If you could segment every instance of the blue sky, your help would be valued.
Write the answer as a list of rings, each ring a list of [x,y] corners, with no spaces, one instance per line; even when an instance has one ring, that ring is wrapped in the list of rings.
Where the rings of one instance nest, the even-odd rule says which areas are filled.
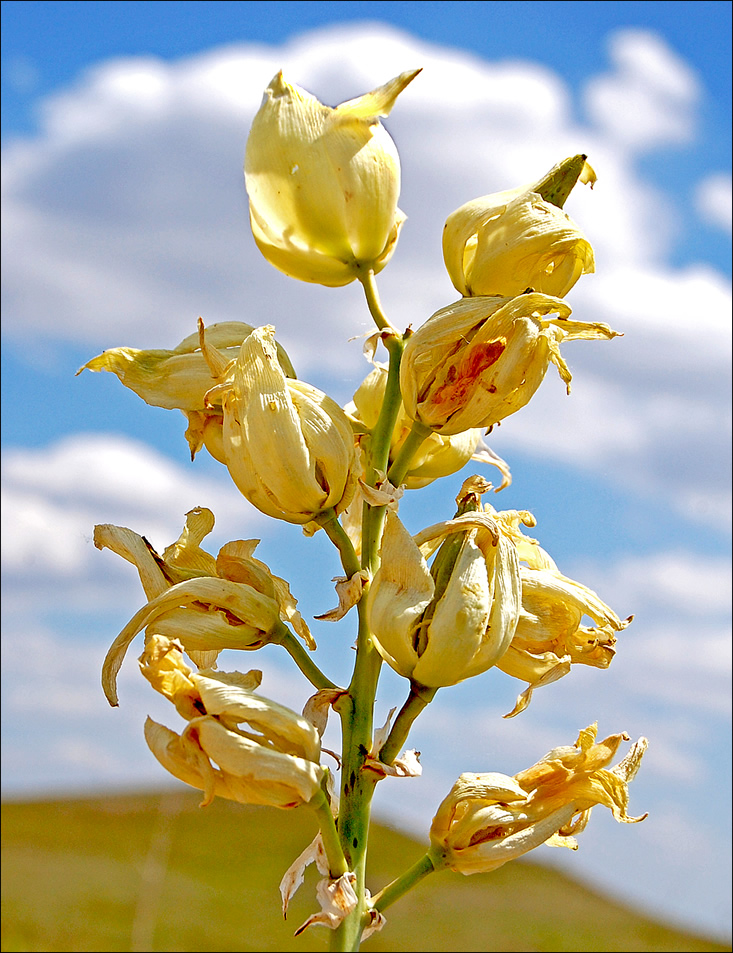
[[[132,656],[122,671],[120,710],[109,711],[98,687],[98,669],[108,644],[141,603],[138,585],[125,566],[89,543],[94,522],[125,524],[163,547],[177,537],[185,510],[208,504],[218,516],[213,548],[232,538],[260,536],[262,557],[290,583],[310,618],[335,604],[330,579],[339,570],[325,541],[259,518],[204,453],[190,464],[180,414],[147,407],[109,375],[73,374],[89,358],[110,346],[171,347],[195,329],[196,318],[274,323],[301,376],[346,403],[368,369],[353,338],[369,328],[356,288],[325,289],[285,279],[259,258],[249,233],[241,164],[249,121],[277,68],[333,105],[413,66],[425,67],[385,122],[401,151],[406,224],[393,260],[379,281],[392,322],[417,325],[456,296],[441,266],[440,235],[445,216],[468,198],[533,180],[564,155],[587,150],[600,179],[594,190],[574,193],[566,208],[595,244],[597,267],[568,296],[576,318],[609,322],[624,338],[567,345],[574,386],[571,398],[550,374],[533,402],[491,434],[490,445],[510,463],[515,482],[492,503],[535,513],[538,537],[565,573],[595,589],[621,616],[636,613],[609,671],[580,672],[538,692],[527,712],[507,722],[518,684],[496,672],[441,693],[416,728],[415,745],[423,751],[424,778],[385,787],[378,809],[419,835],[460,770],[517,772],[597,718],[602,733],[623,730],[650,737],[650,751],[632,789],[631,813],[651,812],[645,824],[623,829],[597,812],[573,857],[543,848],[535,856],[680,922],[722,934],[729,930],[730,264],[730,5],[726,3],[7,3],[2,4],[3,282],[3,543],[4,783],[7,795],[112,788],[165,781],[140,738],[144,715],[172,720],[139,683]],[[299,709],[307,689],[274,652],[221,662],[223,666],[264,668],[263,693]],[[408,495],[400,513],[414,532],[449,513],[460,477]],[[337,626],[315,625],[321,663],[335,680],[347,678],[349,619]],[[403,688],[387,673],[378,701],[378,716],[402,700]],[[325,568],[313,574],[314,553]]]

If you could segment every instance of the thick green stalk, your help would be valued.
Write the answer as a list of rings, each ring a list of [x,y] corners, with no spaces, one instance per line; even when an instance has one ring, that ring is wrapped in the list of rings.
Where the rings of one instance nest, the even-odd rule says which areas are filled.
[[[331,950],[358,951],[362,930],[366,922],[365,875],[371,803],[378,774],[362,770],[372,747],[374,702],[381,663],[381,659],[374,646],[366,617],[366,591],[358,606],[359,626],[355,666],[348,692],[336,704],[342,723],[342,783],[338,822],[341,843],[350,868],[356,875],[357,907],[331,935]],[[401,404],[399,373],[405,339],[395,331],[383,313],[377,292],[374,275],[371,271],[362,281],[369,309],[378,327],[383,331],[382,340],[389,354],[389,369],[380,415],[368,441],[365,480],[372,487],[387,473],[392,439]],[[361,567],[373,574],[378,566],[379,549],[387,507],[365,504],[362,525]],[[424,427],[408,437],[409,447],[400,454],[406,474],[413,453],[431,431]]]
[[[356,874],[357,908],[344,920],[331,937],[331,950],[350,951],[359,949],[365,911],[365,873],[371,805],[377,774],[362,771],[371,748],[373,732],[373,711],[381,660],[373,644],[366,616],[366,591],[358,606],[359,625],[355,666],[348,692],[336,705],[342,720],[342,781],[338,826],[341,842],[351,870]],[[365,480],[373,487],[387,470],[392,436],[401,403],[399,384],[399,365],[404,344],[401,337],[392,331],[383,337],[390,359],[385,395],[379,417],[368,443]],[[377,562],[385,508],[365,504],[362,524],[361,566],[373,572]],[[382,312],[373,271],[362,280],[369,309],[378,327],[389,332],[393,329]]]
[[[372,797],[377,779],[376,773],[362,771],[371,747],[373,731],[373,708],[381,660],[373,646],[366,621],[365,604],[363,599],[359,604],[359,629],[356,660],[348,694],[338,701],[336,706],[342,719],[342,782],[338,821],[339,837],[350,868],[356,875],[357,907],[334,932],[331,938],[331,950],[354,951],[359,949],[365,905],[365,873]]]

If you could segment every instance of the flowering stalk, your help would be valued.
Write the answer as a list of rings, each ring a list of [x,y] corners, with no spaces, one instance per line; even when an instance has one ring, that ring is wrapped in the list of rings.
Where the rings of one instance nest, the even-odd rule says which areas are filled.
[[[180,733],[148,719],[144,732],[150,750],[167,771],[204,794],[203,806],[217,797],[287,810],[307,805],[316,815],[320,833],[287,870],[280,885],[284,911],[311,861],[322,875],[315,892],[321,907],[296,932],[318,925],[330,928],[330,950],[353,951],[385,922],[382,912],[433,871],[488,872],[542,844],[574,848],[594,806],[603,804],[623,823],[644,820],[627,814],[628,788],[647,745],[641,738],[617,766],[609,767],[625,733],[596,742],[595,724],[518,775],[462,773],[434,813],[428,852],[371,900],[365,885],[371,802],[380,779],[420,775],[419,752],[401,750],[415,721],[439,691],[497,668],[528,683],[510,716],[524,711],[534,690],[569,674],[574,663],[608,668],[618,635],[629,625],[588,588],[562,574],[549,555],[519,529],[536,523],[527,510],[498,511],[480,499],[492,486],[480,476],[466,478],[456,499],[459,511],[412,536],[396,513],[400,495],[459,471],[471,458],[500,467],[503,488],[511,482],[508,465],[480,442],[481,434],[527,405],[553,363],[570,393],[571,373],[559,349],[565,341],[615,338],[610,326],[573,319],[564,296],[595,265],[592,246],[562,208],[576,182],[594,184],[595,174],[582,154],[565,159],[534,184],[468,201],[449,216],[442,235],[445,269],[462,298],[440,309],[414,331],[400,333],[384,314],[375,278],[393,256],[405,217],[399,208],[400,164],[396,147],[380,121],[421,70],[411,70],[333,109],[276,73],[252,125],[244,161],[253,239],[268,262],[290,277],[335,288],[358,280],[390,362],[376,365],[345,408],[297,376],[271,325],[203,324],[172,350],[110,349],[84,366],[111,372],[149,404],[184,412],[191,458],[203,447],[224,466],[241,493],[261,514],[300,526],[308,537],[321,527],[337,549],[346,579],[338,578],[339,607],[316,618],[335,622],[356,605],[358,621],[354,669],[347,689],[339,688],[310,657],[316,645],[287,582],[253,555],[259,540],[231,540],[215,556],[200,545],[215,523],[210,509],[192,509],[180,537],[160,553],[132,529],[104,524],[96,527],[93,541],[135,565],[147,600],[113,642],[103,665],[103,688],[111,705],[117,705],[117,674],[133,639],[144,632],[140,671],[186,723]],[[220,651],[253,652],[268,644],[281,646],[316,690],[300,714],[257,693],[263,673],[218,670]],[[396,719],[375,731],[373,708],[383,659],[406,681],[410,691]],[[340,797],[335,797],[320,745],[330,707],[339,715],[342,732]]]
[[[357,880],[357,907],[334,932],[331,941],[333,950],[358,950],[362,932],[365,897],[365,866],[372,797],[378,776],[363,770],[372,743],[374,702],[381,663],[381,659],[373,644],[366,614],[366,602],[363,598],[358,605],[359,625],[354,669],[346,700],[342,701],[339,708],[342,724],[342,784],[339,817],[339,834]],[[391,438],[401,401],[399,386],[399,367],[403,346],[400,336],[389,331],[382,336],[390,358],[386,391],[379,418],[371,436],[367,456],[366,483],[373,487],[387,468]],[[365,503],[362,521],[362,545],[361,568],[373,571],[377,562],[377,554],[386,508]],[[370,312],[379,328],[392,327],[382,312],[373,271],[362,280]]]

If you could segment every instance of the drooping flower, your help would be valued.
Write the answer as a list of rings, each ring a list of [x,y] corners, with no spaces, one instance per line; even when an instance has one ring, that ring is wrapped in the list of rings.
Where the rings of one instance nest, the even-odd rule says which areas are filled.
[[[511,777],[498,773],[462,774],[436,812],[430,831],[431,846],[430,855],[436,867],[445,867],[466,875],[491,871],[543,844],[578,849],[574,835],[585,829],[594,805],[607,806],[618,822],[636,823],[648,816],[632,817],[627,814],[628,784],[636,774],[647,745],[646,738],[640,738],[621,762],[612,768],[608,768],[622,740],[630,740],[625,733],[615,734],[596,744],[597,726],[593,724],[581,732],[575,745],[556,748],[530,768]]]
[[[204,792],[204,806],[218,796],[244,803],[290,808],[306,803],[320,793],[325,770],[319,765],[320,737],[313,725],[300,715],[255,693],[262,673],[228,673],[209,670],[193,671],[183,661],[181,645],[164,637],[153,635],[148,641],[140,660],[141,671],[157,691],[169,699],[188,723],[181,735],[147,718],[144,734],[149,747],[162,766],[180,780]]]
[[[116,678],[130,643],[141,630],[178,640],[198,666],[213,666],[221,649],[256,649],[269,642],[280,640],[288,631],[283,622],[289,622],[311,650],[315,644],[286,581],[272,574],[267,566],[252,556],[259,540],[240,540],[227,543],[215,558],[200,547],[202,540],[213,529],[214,517],[209,509],[197,508],[186,514],[186,525],[178,540],[158,555],[145,538],[124,527],[103,524],[95,527],[94,542],[98,549],[108,548],[136,566],[148,601],[135,615],[115,639],[105,659],[102,674],[102,685],[110,704],[117,706]]]
[[[482,512],[464,512],[452,520],[438,523],[412,538],[394,513],[388,511],[381,549],[381,561],[368,595],[368,616],[376,648],[390,666],[417,685],[433,688],[455,684],[487,670],[501,659],[512,640],[519,615],[520,601],[519,567],[514,546],[492,518]],[[425,559],[439,549],[431,570]]]
[[[219,376],[237,356],[242,342],[254,329],[251,325],[241,322],[223,322],[206,327],[206,341],[210,348],[216,349],[219,363],[216,369],[212,368],[211,361],[206,359],[201,346],[200,331],[188,336],[173,349],[142,350],[128,347],[111,348],[87,362],[76,374],[86,369],[94,372],[109,371],[115,374],[124,386],[130,389],[150,405],[170,409],[178,409],[187,417],[189,425],[186,434],[190,447],[192,459],[204,443],[213,443],[207,439],[212,431],[221,430],[222,408],[205,404],[204,395],[221,380]],[[280,344],[276,343],[279,363],[288,377],[296,376],[288,356]]]
[[[558,164],[540,181],[532,185],[487,195],[464,204],[447,218],[443,236],[443,250],[446,267],[456,289],[464,296],[516,296],[528,289],[563,298],[582,275],[594,272],[594,257],[592,247],[579,228],[562,210],[562,204],[576,181],[595,182],[595,175],[582,154]]]
[[[236,486],[251,503],[266,515],[298,524],[306,524],[328,510],[343,511],[353,497],[358,464],[352,427],[342,408],[323,392],[304,382],[287,378],[278,360],[272,326],[255,329],[243,342],[238,356],[227,372],[226,380],[211,390],[205,399],[211,404],[221,403],[223,417],[220,452]]]
[[[370,269],[378,273],[392,256],[405,215],[397,207],[400,188],[400,164],[395,144],[378,119],[389,114],[397,97],[421,70],[405,72],[371,92],[330,109],[304,90],[287,82],[280,71],[267,87],[262,105],[253,121],[246,147],[245,174],[253,235],[261,252],[272,265],[292,277],[329,286],[343,286]]]
[[[519,524],[534,525],[534,517],[523,511],[496,512],[487,503],[487,509],[514,542],[520,562],[521,594],[521,610],[512,643],[496,665],[505,673],[530,683],[520,695],[514,708],[506,717],[517,715],[527,707],[535,689],[555,681],[569,673],[574,664],[584,664],[603,669],[608,668],[615,654],[616,635],[630,625],[633,615],[623,620],[591,590],[580,583],[561,574],[551,557],[534,540],[522,534]],[[592,625],[582,624],[585,616],[592,620]]]
[[[410,417],[442,435],[459,434],[473,428],[489,428],[526,405],[540,385],[550,364],[555,364],[569,394],[572,376],[560,352],[560,343],[573,340],[610,339],[618,335],[606,325],[569,320],[571,310],[563,300],[531,291],[513,298],[495,297],[464,298],[438,311],[408,338],[401,363],[400,379],[405,410]]]

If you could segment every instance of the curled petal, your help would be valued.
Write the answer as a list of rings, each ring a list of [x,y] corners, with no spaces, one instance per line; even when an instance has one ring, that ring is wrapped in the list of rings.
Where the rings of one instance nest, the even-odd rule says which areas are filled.
[[[296,859],[283,876],[279,887],[282,899],[283,916],[286,920],[289,903],[303,882],[305,870],[309,864],[314,863],[322,876],[327,876],[329,872],[329,866],[321,836],[320,831],[311,843]]]
[[[94,527],[94,545],[100,550],[107,548],[136,566],[145,593],[148,599],[152,599],[161,594],[169,587],[169,583],[153,553],[152,548],[145,539],[129,529],[108,524],[101,524]]]
[[[231,627],[231,645],[218,647],[246,647],[248,643],[262,644],[263,636],[271,632],[279,621],[276,603],[247,586],[212,577],[197,577],[170,587],[139,610],[113,642],[103,664],[102,682],[106,697],[112,706],[117,706],[116,677],[130,643],[141,630],[157,619],[183,606],[199,603],[230,613],[240,623]],[[179,635],[185,641],[185,627],[181,624]]]
[[[316,619],[326,621],[338,621],[344,617],[350,609],[357,605],[361,598],[365,587],[369,580],[369,573],[365,570],[360,570],[349,578],[345,577],[335,577],[332,581],[336,582],[336,590],[340,604],[335,608],[325,613],[315,616]]]

